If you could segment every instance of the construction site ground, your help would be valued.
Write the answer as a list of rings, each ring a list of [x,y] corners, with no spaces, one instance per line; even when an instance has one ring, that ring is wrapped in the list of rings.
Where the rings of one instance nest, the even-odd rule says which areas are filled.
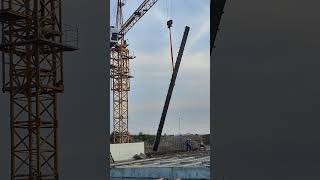
[[[111,170],[110,171],[111,179],[115,180],[122,179],[132,179],[136,180],[141,179],[191,179],[210,179],[210,154],[209,149],[205,151],[200,151],[182,152],[154,154],[150,155],[152,157],[145,157],[141,159],[115,162],[111,163],[110,166]]]

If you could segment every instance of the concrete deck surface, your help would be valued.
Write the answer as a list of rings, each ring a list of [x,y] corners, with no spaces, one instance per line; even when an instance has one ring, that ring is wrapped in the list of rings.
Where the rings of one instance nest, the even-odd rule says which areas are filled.
[[[208,153],[201,153],[197,152],[195,153],[183,153],[163,156],[159,157],[149,158],[138,160],[121,162],[111,163],[111,169],[110,173],[112,179],[116,178],[125,179],[130,178],[135,180],[140,179],[160,179],[158,178],[173,179],[210,179],[210,157]]]

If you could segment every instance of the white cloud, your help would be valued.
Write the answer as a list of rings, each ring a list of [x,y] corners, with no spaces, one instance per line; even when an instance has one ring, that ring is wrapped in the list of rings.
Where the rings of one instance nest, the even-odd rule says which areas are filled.
[[[148,53],[139,53],[136,58],[132,63],[131,69],[134,69],[134,74],[139,76],[146,75],[149,77],[170,77],[172,70],[172,66],[169,54],[169,50],[166,49],[152,54]],[[190,76],[195,75],[205,77],[209,77],[210,65],[210,56],[209,52],[205,51],[201,51],[193,53],[191,52],[187,52],[186,48],[183,56],[180,67],[179,73]],[[173,59],[176,60],[176,55]]]
[[[209,62],[204,60],[206,55],[202,53],[190,55],[183,60],[185,63],[180,68],[176,85],[172,99],[173,99],[170,106],[171,109],[176,110],[187,111],[191,109],[208,109],[210,104],[209,99],[210,94],[209,89],[209,84],[210,80],[209,73]],[[139,76],[136,77],[134,86],[132,88],[131,95],[134,96],[139,95],[140,97],[143,93],[133,92],[142,89],[142,86],[146,87],[146,82],[149,81],[158,84],[158,85],[154,87],[147,86],[147,89],[144,90],[144,93],[154,94],[158,94],[155,97],[149,100],[148,99],[132,102],[135,105],[130,108],[130,112],[155,112],[160,111],[163,105],[171,76],[171,70],[169,65],[161,65],[159,56],[152,56],[152,61],[158,61],[150,64],[144,61],[150,60],[148,55],[148,58],[141,60],[145,63],[140,62],[140,68],[135,70],[149,69],[144,72],[139,72]],[[162,86],[158,83],[162,81]]]
[[[207,7],[203,9],[204,12],[202,16],[201,17],[197,17],[201,20],[202,20],[200,26],[195,29],[196,30],[190,33],[191,37],[191,41],[190,41],[189,45],[191,48],[197,44],[195,43],[199,43],[199,41],[203,38],[207,36],[207,40],[208,40],[207,44],[208,46],[210,45],[209,41],[210,31],[210,17],[209,12],[211,11]]]
[[[163,12],[164,11],[162,11],[157,7],[156,6],[153,10],[153,18],[156,19],[161,22],[166,22],[168,20],[167,17]]]
[[[208,109],[210,106],[209,98],[203,98],[199,99],[191,98],[188,98],[184,99],[180,99],[177,101],[171,101],[170,108],[171,110],[175,110],[198,109]],[[141,103],[136,103],[134,104],[139,104],[137,107],[137,105],[130,107],[130,111],[133,112],[156,112],[161,110],[164,104],[165,98],[164,100],[164,96],[163,99],[159,101],[150,101]],[[189,100],[193,99],[192,100],[192,101]]]

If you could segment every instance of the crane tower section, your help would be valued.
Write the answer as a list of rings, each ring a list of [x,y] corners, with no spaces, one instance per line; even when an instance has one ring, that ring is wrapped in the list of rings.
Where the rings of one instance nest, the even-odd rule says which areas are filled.
[[[133,78],[130,74],[129,61],[134,57],[129,55],[129,51],[126,44],[119,44],[111,49],[111,74],[112,80],[113,102],[113,127],[114,131],[113,136],[113,143],[128,143],[130,142],[128,126],[128,93],[130,90],[130,78]]]
[[[0,19],[1,25],[1,42],[0,49],[2,52],[2,73],[3,91],[10,93],[10,118],[11,140],[11,180],[38,179],[58,180],[57,132],[58,120],[57,112],[58,108],[57,94],[64,92],[63,73],[63,52],[77,50],[78,36],[77,28],[62,25],[61,8],[61,0],[1,0]]]
[[[116,42],[111,48],[111,72],[112,84],[111,89],[113,92],[113,143],[129,143],[130,139],[128,127],[128,94],[130,90],[130,78],[133,78],[130,74],[130,60],[135,57],[131,56],[128,47],[128,45],[124,39],[124,34],[117,34],[120,35],[116,38]],[[124,0],[117,0],[117,9],[116,30],[119,30],[123,25],[123,15],[122,9],[125,4]]]
[[[151,7],[155,5],[158,0],[144,0],[142,3],[127,20],[128,21],[124,22],[123,17],[123,7],[126,1],[124,0],[117,0],[117,7],[116,26],[112,26],[110,30],[111,66],[111,72],[112,84],[111,89],[113,92],[113,143],[129,143],[130,141],[129,133],[128,128],[128,93],[130,89],[130,78],[133,78],[130,74],[129,67],[129,60],[136,58],[129,53],[128,45],[125,40],[124,36],[151,8]]]

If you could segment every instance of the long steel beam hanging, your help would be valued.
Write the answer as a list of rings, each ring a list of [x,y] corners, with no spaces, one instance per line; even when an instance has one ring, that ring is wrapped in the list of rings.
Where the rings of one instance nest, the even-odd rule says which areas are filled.
[[[158,128],[156,137],[153,148],[153,151],[157,151],[160,141],[161,135],[163,128],[166,116],[169,106],[170,101],[175,83],[178,72],[185,46],[189,31],[190,27],[186,26],[185,29],[183,37],[181,43],[177,58],[172,75],[168,91],[165,102],[160,120],[159,126]]]
[[[63,71],[63,52],[77,50],[78,36],[77,28],[62,26],[61,7],[61,0],[1,0],[0,20],[2,26],[2,30],[0,50],[2,51],[3,79],[3,91],[10,93],[10,118],[11,140],[11,180],[39,179],[57,180],[59,177],[58,173],[57,130],[58,123],[57,114],[58,109],[57,94],[64,92]]]

